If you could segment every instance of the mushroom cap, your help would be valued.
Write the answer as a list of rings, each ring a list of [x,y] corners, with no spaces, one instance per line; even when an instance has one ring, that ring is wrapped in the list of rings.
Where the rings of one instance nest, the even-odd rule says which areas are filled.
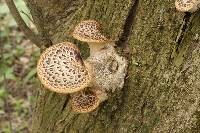
[[[197,10],[197,6],[200,2],[197,0],[176,0],[175,3],[176,9],[182,12],[193,12]]]
[[[54,45],[46,49],[41,55],[37,65],[37,73],[40,80],[43,85],[50,90],[53,91],[60,93],[71,93],[79,91],[83,89],[89,85],[91,81],[91,78],[90,73],[86,67],[80,55],[80,51],[79,50],[74,44],[67,42],[63,42]]]
[[[105,36],[101,34],[100,27],[99,23],[94,20],[84,20],[86,21],[81,21],[75,28],[74,32],[73,33],[73,37],[81,41],[86,42],[93,43],[91,42],[96,43],[103,43],[108,41],[108,40]]]
[[[80,113],[87,113],[92,111],[98,107],[101,101],[100,100],[100,99],[95,92],[96,91],[87,90],[85,91],[79,92],[75,94],[72,98],[72,107],[73,111]]]

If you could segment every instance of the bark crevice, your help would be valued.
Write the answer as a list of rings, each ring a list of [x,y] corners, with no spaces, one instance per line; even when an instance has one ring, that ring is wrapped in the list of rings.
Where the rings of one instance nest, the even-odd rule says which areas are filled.
[[[131,29],[133,28],[134,19],[136,15],[137,8],[139,1],[140,0],[132,0],[132,5],[129,11],[123,27],[123,32],[119,38],[119,41],[115,44],[118,44],[116,45],[122,47],[122,48],[127,46],[127,43],[129,39],[131,33]]]
[[[176,39],[177,46],[176,47],[176,51],[177,53],[180,46],[185,34],[186,34],[187,29],[188,29],[191,16],[191,13],[185,13],[183,20],[183,22],[180,28],[178,35]]]

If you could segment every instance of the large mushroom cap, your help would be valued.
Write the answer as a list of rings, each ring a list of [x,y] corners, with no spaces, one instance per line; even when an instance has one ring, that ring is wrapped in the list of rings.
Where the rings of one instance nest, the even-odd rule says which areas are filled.
[[[86,90],[86,91],[79,92],[72,97],[72,107],[73,111],[80,113],[87,113],[92,111],[98,107],[100,103],[100,99],[95,92],[90,90]]]
[[[62,43],[56,44],[46,49],[41,55],[37,65],[37,73],[40,80],[43,85],[47,88],[53,91],[60,93],[71,93],[79,91],[87,87],[91,80],[91,78],[90,74],[88,70],[85,66],[80,55],[79,49],[73,44],[68,42],[64,42]]]
[[[104,36],[101,34],[100,27],[99,23],[94,20],[84,20],[86,21],[81,21],[75,28],[74,32],[73,33],[73,37],[81,41],[88,42],[90,42],[99,43],[108,41],[108,39]]]
[[[196,0],[176,0],[175,3],[176,8],[178,11],[185,12],[193,12],[197,10],[198,9],[198,5],[200,2],[200,1]]]

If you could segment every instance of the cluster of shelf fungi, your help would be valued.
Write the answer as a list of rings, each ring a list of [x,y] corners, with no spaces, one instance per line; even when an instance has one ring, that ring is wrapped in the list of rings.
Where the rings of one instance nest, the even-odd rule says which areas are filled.
[[[90,56],[85,60],[82,59],[79,49],[76,45],[66,41],[61,43],[56,44],[46,49],[41,55],[37,65],[37,73],[40,80],[44,87],[52,91],[59,93],[70,93],[71,99],[72,110],[79,113],[85,113],[90,112],[97,108],[101,102],[105,101],[112,92],[118,91],[122,88],[124,83],[124,79],[126,75],[127,65],[127,60],[123,57],[119,55],[116,51],[114,47],[115,43],[107,38],[101,33],[100,26],[96,21],[92,20],[87,20],[79,23],[75,28],[73,33],[73,37],[83,42],[87,42],[90,48]]]
[[[90,56],[85,60],[82,59],[79,49],[76,45],[66,41],[61,43],[56,44],[48,48],[42,53],[38,62],[37,69],[37,73],[40,80],[44,87],[52,91],[65,94],[70,93],[71,99],[72,110],[79,113],[87,113],[92,111],[96,109],[99,105],[99,104],[108,99],[109,95],[116,91],[120,91],[124,84],[124,79],[126,75],[127,67],[127,60],[123,57],[118,54],[114,48],[115,44],[114,42],[108,39],[101,32],[99,23],[94,20],[87,20],[85,21],[81,21],[75,28],[73,35],[74,38],[80,41],[87,42],[89,46],[90,50]],[[175,5],[177,10],[183,12],[195,12],[199,8],[200,4],[200,0],[176,0]]]

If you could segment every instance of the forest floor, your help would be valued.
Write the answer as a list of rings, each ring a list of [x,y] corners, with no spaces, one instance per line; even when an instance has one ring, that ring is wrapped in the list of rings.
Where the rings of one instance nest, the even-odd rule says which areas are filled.
[[[40,52],[38,48],[25,38],[24,34],[20,31],[10,13],[4,1],[0,0],[0,133],[28,133],[30,128],[31,122],[31,117],[34,100],[33,94],[37,92],[35,91],[38,86],[38,82],[36,78],[36,65]],[[29,26],[34,29],[28,10],[22,0],[15,0],[17,6],[23,18]]]

